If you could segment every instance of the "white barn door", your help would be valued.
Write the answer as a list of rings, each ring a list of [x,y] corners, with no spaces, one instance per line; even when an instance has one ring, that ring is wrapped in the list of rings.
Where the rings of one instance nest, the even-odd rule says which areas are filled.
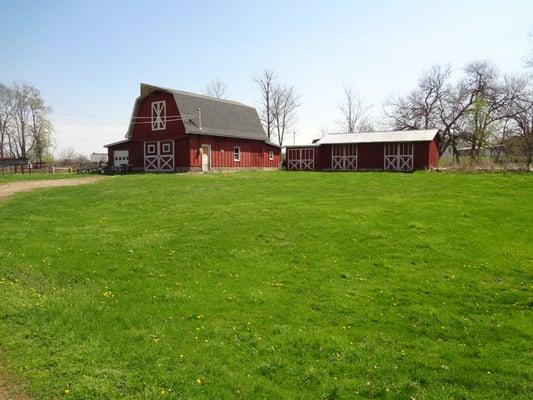
[[[314,164],[315,148],[304,148],[302,149],[287,149],[287,160],[288,158],[287,169],[290,170],[305,170],[314,171]]]
[[[144,153],[145,151],[144,161],[145,171],[154,172],[169,172],[175,170],[174,143],[173,141],[153,141],[153,142],[144,142]]]
[[[201,148],[201,168],[202,172],[209,172],[211,167],[210,156],[211,158],[211,146],[209,145],[203,144]]]
[[[113,153],[114,160],[113,161],[113,165],[116,167],[123,165],[128,165],[129,163],[129,151],[127,150],[115,150]]]
[[[401,142],[399,143],[385,143],[384,148],[384,170],[389,171],[399,171],[403,172],[412,171],[414,167],[414,144],[411,142]]]
[[[331,166],[331,170],[357,170],[357,154],[358,150],[356,144],[343,144],[339,145],[332,145]]]

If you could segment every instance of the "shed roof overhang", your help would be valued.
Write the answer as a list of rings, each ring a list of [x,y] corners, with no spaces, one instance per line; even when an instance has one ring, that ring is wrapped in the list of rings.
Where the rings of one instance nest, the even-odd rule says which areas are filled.
[[[128,139],[124,139],[122,140],[121,140],[104,145],[103,147],[106,148],[112,147],[117,145],[124,144],[130,142],[130,140]]]
[[[397,131],[368,132],[348,133],[331,133],[318,140],[317,140],[310,144],[293,145],[283,146],[286,148],[309,148],[318,147],[325,144],[348,144],[371,143],[385,143],[408,142],[431,142],[438,136],[439,130],[437,129],[427,129],[423,130]]]

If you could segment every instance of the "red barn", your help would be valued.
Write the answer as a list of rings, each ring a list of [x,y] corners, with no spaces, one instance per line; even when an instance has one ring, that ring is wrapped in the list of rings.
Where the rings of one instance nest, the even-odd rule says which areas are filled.
[[[321,139],[307,146],[286,146],[286,164],[288,170],[362,171],[366,170],[411,171],[419,169],[430,169],[438,166],[439,155],[438,146],[439,135],[436,129],[424,130],[352,133],[346,134],[329,134]]]
[[[277,169],[280,164],[280,147],[268,142],[255,108],[237,102],[213,98],[201,95],[143,84],[140,85],[140,96],[136,99],[126,139],[106,145],[110,164],[114,166],[128,165],[134,170],[162,172],[179,171],[199,171],[253,169]]]

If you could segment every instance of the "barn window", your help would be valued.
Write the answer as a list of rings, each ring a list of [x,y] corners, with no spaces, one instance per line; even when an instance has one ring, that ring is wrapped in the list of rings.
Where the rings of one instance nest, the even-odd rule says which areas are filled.
[[[269,151],[268,159],[271,161],[274,159],[274,155],[273,151]]]
[[[152,130],[162,130],[166,129],[166,103],[164,100],[162,101],[151,102],[151,118]]]
[[[147,147],[147,151],[150,155],[151,154],[155,153],[155,144],[149,144]]]
[[[163,152],[168,153],[170,152],[170,144],[168,143],[164,143],[163,146]]]
[[[234,161],[235,161],[239,162],[240,160],[240,146],[234,146]]]

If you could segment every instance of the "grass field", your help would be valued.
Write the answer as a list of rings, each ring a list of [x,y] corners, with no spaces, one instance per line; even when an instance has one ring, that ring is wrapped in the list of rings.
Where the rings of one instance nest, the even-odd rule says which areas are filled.
[[[27,381],[27,391],[39,399],[155,399],[346,399],[367,398],[412,399],[530,399],[533,391],[532,335],[533,229],[533,175],[476,174],[298,173],[273,172],[206,175],[143,175],[119,176],[88,186],[48,189],[21,194],[0,204],[0,361],[10,373]]]

